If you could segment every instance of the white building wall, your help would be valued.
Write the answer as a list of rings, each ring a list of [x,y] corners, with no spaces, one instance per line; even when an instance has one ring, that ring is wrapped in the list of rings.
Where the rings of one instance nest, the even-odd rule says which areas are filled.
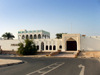
[[[100,36],[94,36],[86,37],[88,36],[82,37],[81,35],[81,50],[90,51],[100,51]]]
[[[62,45],[62,39],[34,39],[36,40],[32,40],[35,42],[36,46],[39,45],[39,51],[41,51],[41,46],[42,41],[44,44],[44,50],[42,50],[42,51],[46,52],[50,52],[59,50],[59,46]],[[17,40],[0,40],[0,45],[2,49],[2,50],[7,51],[13,51],[11,50],[17,51],[19,46],[18,47],[18,43],[23,42],[25,41],[23,40],[19,40],[15,39]],[[53,46],[56,46],[56,50],[53,50]],[[46,50],[46,44],[48,46],[48,50]],[[50,50],[50,44],[52,46],[52,50]],[[60,50],[62,50],[61,48]]]
[[[11,50],[17,51],[18,47],[19,46],[13,46],[11,45],[15,45],[19,43],[21,41],[17,40],[0,40],[0,45],[2,50],[9,51],[13,51]]]
[[[35,39],[34,41],[37,47],[38,44],[39,46],[39,51],[41,51],[41,46],[42,41],[44,44],[44,50],[42,50],[43,51],[48,52],[55,51],[59,50],[59,46],[62,45],[62,39]],[[53,50],[53,46],[56,46],[56,50]],[[46,50],[46,44],[48,46],[48,50]],[[52,50],[50,50],[50,46],[52,46]],[[62,50],[61,48],[60,50]]]
[[[89,37],[85,36],[86,37],[81,36],[80,41],[80,45],[79,43],[80,47],[80,50],[91,51],[100,51],[100,36],[93,36]],[[35,42],[36,46],[39,45],[39,51],[41,51],[41,44],[43,41],[44,45],[44,50],[42,51],[46,52],[50,52],[59,50],[66,51],[64,49],[60,49],[59,47],[60,45],[63,46],[63,40],[61,39],[34,39],[33,41]],[[0,45],[3,51],[4,50],[9,51],[9,50],[13,51],[11,50],[17,51],[18,50],[18,46],[12,46],[12,44],[16,44],[15,45],[19,43],[25,41],[23,40],[19,40],[15,39],[17,40],[0,40]],[[53,46],[55,45],[56,46],[56,50],[53,50]],[[49,49],[50,45],[52,46],[52,50]],[[46,45],[48,45],[48,50],[46,50]]]

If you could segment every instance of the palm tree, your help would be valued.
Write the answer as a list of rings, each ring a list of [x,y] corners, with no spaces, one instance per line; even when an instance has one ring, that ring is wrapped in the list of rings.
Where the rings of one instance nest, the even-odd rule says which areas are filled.
[[[7,34],[7,32],[1,36],[3,37],[3,38],[8,40],[11,39],[15,38],[15,36],[9,32]]]

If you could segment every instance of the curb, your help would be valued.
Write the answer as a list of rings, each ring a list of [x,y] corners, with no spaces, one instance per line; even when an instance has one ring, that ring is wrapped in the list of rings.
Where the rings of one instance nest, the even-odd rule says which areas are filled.
[[[39,58],[43,57],[48,58],[52,57],[51,58],[53,57],[58,58],[77,58],[77,55],[75,55],[72,57],[64,57],[60,56],[62,57],[58,56],[49,56],[43,55],[45,56],[13,56],[16,57],[26,57]]]
[[[44,58],[76,58],[74,57],[62,57],[52,56],[48,56]]]
[[[11,63],[0,65],[0,69],[2,67],[13,66],[11,65],[23,64],[24,62],[25,61],[21,61],[16,63]]]
[[[44,57],[45,58],[76,58],[75,55],[72,57],[66,57],[54,56],[17,56],[20,57],[27,57],[38,58]]]

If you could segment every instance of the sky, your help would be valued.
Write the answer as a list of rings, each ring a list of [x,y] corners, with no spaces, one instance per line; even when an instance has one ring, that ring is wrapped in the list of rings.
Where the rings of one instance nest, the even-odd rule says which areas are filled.
[[[58,33],[77,33],[84,34],[88,36],[100,36],[100,0],[0,0],[0,36],[6,32],[10,32],[15,35],[15,36],[17,40],[17,35],[18,31],[23,29],[30,30],[45,30],[51,33],[51,38],[55,38],[55,34]]]

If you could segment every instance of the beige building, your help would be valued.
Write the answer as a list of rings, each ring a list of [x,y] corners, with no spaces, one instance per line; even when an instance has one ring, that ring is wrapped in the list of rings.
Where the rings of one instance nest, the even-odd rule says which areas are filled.
[[[62,35],[62,39],[50,39],[50,33],[46,31],[42,30],[37,30],[33,31],[21,30],[23,31],[18,31],[18,39],[14,40],[0,40],[0,45],[2,49],[2,50],[7,51],[17,51],[18,49],[18,43],[25,41],[23,40],[27,38],[29,39],[33,39],[33,40],[35,43],[37,47],[38,51],[46,52],[50,52],[60,50],[63,52],[68,51],[75,51],[79,50],[84,51],[82,50],[87,51],[100,51],[100,36],[87,36],[79,34],[64,34]]]

